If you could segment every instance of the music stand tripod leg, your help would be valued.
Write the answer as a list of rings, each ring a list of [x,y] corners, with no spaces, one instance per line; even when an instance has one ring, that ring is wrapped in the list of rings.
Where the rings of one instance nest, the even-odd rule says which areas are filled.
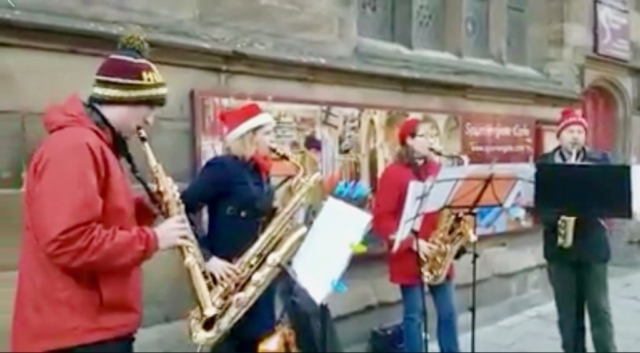
[[[477,244],[478,240],[476,239],[472,245],[472,268],[471,309],[470,307],[471,315],[471,352],[475,353],[476,329],[477,299],[477,260],[479,256],[477,249]],[[480,203],[481,198],[491,184],[493,179],[493,175],[489,175],[487,179],[484,181],[476,198],[471,204],[469,208],[468,214],[472,215],[474,220],[477,220],[477,214],[475,211]]]

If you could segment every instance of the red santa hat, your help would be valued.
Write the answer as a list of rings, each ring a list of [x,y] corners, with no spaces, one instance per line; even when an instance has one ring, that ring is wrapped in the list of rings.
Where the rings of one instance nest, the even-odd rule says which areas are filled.
[[[418,126],[421,122],[421,119],[416,117],[407,117],[400,125],[398,131],[398,140],[400,145],[404,145],[407,139],[413,135],[416,131]]]
[[[227,142],[235,140],[239,138],[248,132],[260,127],[276,123],[273,116],[266,112],[262,111],[258,105],[254,103],[250,103],[238,108],[225,111],[220,114],[220,119],[225,128],[225,139]]]
[[[557,136],[560,136],[563,130],[571,126],[576,125],[583,127],[586,133],[588,129],[588,124],[586,120],[583,115],[582,110],[577,108],[566,108],[562,110],[560,119],[559,119],[557,131]]]

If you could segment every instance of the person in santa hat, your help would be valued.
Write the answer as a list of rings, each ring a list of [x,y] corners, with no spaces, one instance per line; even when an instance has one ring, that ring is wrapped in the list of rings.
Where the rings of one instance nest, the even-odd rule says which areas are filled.
[[[544,230],[543,244],[549,279],[553,290],[559,320],[558,321],[563,352],[586,352],[585,305],[589,313],[593,343],[596,352],[616,352],[607,283],[607,265],[611,257],[606,224],[599,218],[578,218],[575,223],[573,243],[569,245],[559,246],[557,229],[560,213],[539,211]],[[586,136],[588,132],[588,125],[580,109],[564,108],[558,123],[557,134],[559,145],[553,150],[540,156],[537,163],[568,163],[609,164],[610,160],[606,153],[594,151],[586,147]]]
[[[441,167],[431,149],[437,142],[438,136],[434,134],[430,124],[418,118],[407,118],[401,123],[398,133],[399,151],[394,162],[387,166],[379,178],[377,191],[374,196],[372,212],[372,230],[388,244],[390,252],[388,256],[390,281],[400,287],[403,307],[403,332],[405,352],[426,352],[426,342],[425,323],[426,313],[424,285],[420,274],[419,261],[420,254],[428,255],[434,252],[432,246],[426,241],[437,227],[438,213],[425,214],[417,231],[401,243],[394,249],[394,235],[398,228],[409,184],[413,180],[425,180],[436,175]],[[437,336],[441,352],[459,352],[457,316],[454,300],[453,267],[450,267],[446,281],[437,285],[429,285],[429,290],[434,302],[437,314]]]
[[[268,158],[274,134],[275,120],[273,116],[261,110],[258,105],[251,103],[238,108],[222,112],[220,118],[225,130],[224,141],[226,153],[212,158],[203,167],[195,178],[182,193],[182,198],[187,214],[195,214],[206,205],[208,218],[208,229],[205,236],[199,237],[201,248],[207,261],[206,267],[219,282],[233,280],[238,274],[238,270],[232,262],[241,256],[258,238],[265,225],[267,218],[273,213],[274,191],[269,181],[270,162]],[[276,325],[275,308],[275,288],[269,288],[233,328],[225,341],[216,347],[213,351],[228,352],[256,352],[260,339],[273,331]]]

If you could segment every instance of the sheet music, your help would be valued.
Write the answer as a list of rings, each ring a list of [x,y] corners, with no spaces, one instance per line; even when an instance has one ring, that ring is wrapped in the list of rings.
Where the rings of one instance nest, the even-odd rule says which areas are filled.
[[[497,178],[508,179],[515,181],[501,204],[507,209],[515,204],[525,207],[533,206],[535,165],[529,163],[489,164],[481,164],[442,168],[435,179],[424,182],[414,181],[410,183],[407,192],[407,196],[396,237],[396,242],[400,242],[408,237],[415,222],[420,218],[420,214],[436,212],[449,205],[455,192],[464,180],[479,180],[484,176],[492,175]],[[638,188],[640,194],[640,182]],[[638,197],[640,206],[640,195]]]
[[[334,286],[340,279],[347,268],[351,259],[353,251],[353,245],[361,242],[371,221],[371,214],[335,198],[329,197],[321,209],[303,243],[293,259],[292,264],[292,269],[297,281],[309,294],[317,304],[321,304],[332,293]]]
[[[425,182],[415,181],[411,181],[409,185],[402,212],[398,230],[395,232],[399,242],[406,237],[414,227],[416,223],[420,222],[421,217],[415,217],[419,214],[420,202],[421,204],[420,196],[423,195],[427,196],[427,190],[431,185],[430,181]]]

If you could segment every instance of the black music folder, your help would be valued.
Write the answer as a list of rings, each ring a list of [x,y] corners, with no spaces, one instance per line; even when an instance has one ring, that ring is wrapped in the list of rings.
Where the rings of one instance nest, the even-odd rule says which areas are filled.
[[[542,211],[551,211],[563,213],[570,216],[608,218],[632,218],[632,202],[631,167],[627,165],[599,165],[577,164],[537,164],[535,179],[535,208]]]

